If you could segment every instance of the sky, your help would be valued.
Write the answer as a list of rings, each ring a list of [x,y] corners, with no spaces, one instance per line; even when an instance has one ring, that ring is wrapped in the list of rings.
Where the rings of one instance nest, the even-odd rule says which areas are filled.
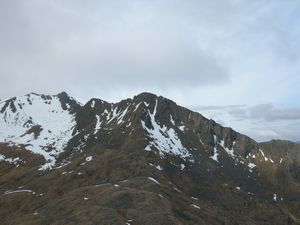
[[[181,105],[199,112],[205,116],[211,118],[225,126],[229,126],[259,141],[278,139],[300,140],[300,13],[300,1],[296,0],[159,0],[84,0],[10,0],[0,2],[0,99],[22,95],[32,92],[54,94],[64,91],[83,103],[93,97],[113,102],[147,91],[170,98]]]

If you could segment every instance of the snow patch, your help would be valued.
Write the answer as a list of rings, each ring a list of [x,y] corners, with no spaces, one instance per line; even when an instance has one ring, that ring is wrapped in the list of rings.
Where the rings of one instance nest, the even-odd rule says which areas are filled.
[[[204,145],[204,143],[200,138],[199,140],[202,145]]]
[[[17,193],[25,192],[35,194],[35,192],[31,190],[22,190],[10,191],[11,190],[7,191],[2,195],[7,195]]]
[[[136,105],[134,110],[132,111],[135,112],[137,110],[142,102],[141,102]]]
[[[191,206],[197,209],[201,209],[200,206],[193,204],[191,204]]]
[[[149,163],[149,165],[156,168],[157,170],[162,171],[164,169],[159,165],[155,165],[151,163]]]
[[[91,103],[91,108],[94,108],[95,107],[95,103],[94,99]]]
[[[274,192],[273,197],[273,199],[276,203],[277,199],[277,196]]]
[[[221,145],[228,155],[232,157],[236,157],[234,153],[234,152],[233,148],[231,148],[225,147],[224,140],[221,140],[219,144]]]
[[[106,123],[108,124],[112,121],[118,116],[117,111],[118,107],[114,108],[113,112],[111,112],[108,116],[108,118],[110,118],[108,122]]]
[[[160,184],[158,181],[151,177],[149,177],[147,178],[157,184]]]
[[[170,115],[170,119],[171,123],[175,126],[175,123],[173,119],[172,115]]]
[[[249,163],[248,166],[251,170],[252,169],[257,166],[253,163]]]
[[[182,191],[175,187],[173,187],[174,190],[180,193],[182,193]]]
[[[123,119],[126,114],[128,110],[128,109],[129,105],[123,112],[119,117],[118,115],[117,124],[122,124],[124,122]]]
[[[178,127],[180,131],[181,130],[183,133],[185,129],[185,127],[186,126],[182,125]]]
[[[185,169],[185,165],[183,164],[180,165],[182,171],[183,170]]]
[[[146,148],[146,150],[150,151],[152,145],[153,146],[158,149],[161,156],[164,156],[164,153],[168,153],[170,154],[177,155],[184,159],[191,157],[190,153],[188,151],[182,144],[176,133],[172,128],[168,129],[165,125],[162,126],[157,123],[155,119],[156,112],[157,108],[157,99],[156,102],[154,109],[152,114],[148,109],[148,113],[150,117],[152,126],[153,126],[153,129],[149,128],[146,126],[144,121],[140,121],[144,129],[149,135],[150,139],[149,144]]]
[[[151,149],[150,145],[147,145],[145,148],[146,151],[151,151]]]
[[[217,136],[215,135],[213,135],[214,141],[214,152],[213,156],[209,157],[212,159],[217,162],[219,162],[218,159],[217,144]]]
[[[10,163],[8,164],[12,164],[18,167],[19,167],[19,163],[25,163],[25,161],[24,161],[18,157],[14,158],[8,158],[1,154],[0,155],[0,161],[4,161]]]
[[[100,119],[100,116],[98,115],[96,115],[96,123],[94,131],[94,136],[101,128],[101,123],[102,123]]]
[[[253,163],[249,163],[248,166],[250,172],[252,173],[254,168],[257,166]]]
[[[274,163],[274,161],[270,158],[266,157],[264,153],[260,148],[259,151],[263,157],[265,161],[271,161],[269,162]]]

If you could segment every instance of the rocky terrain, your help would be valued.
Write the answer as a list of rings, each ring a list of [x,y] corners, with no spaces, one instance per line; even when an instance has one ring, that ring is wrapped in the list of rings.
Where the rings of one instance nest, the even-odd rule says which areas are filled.
[[[266,143],[258,143],[248,137],[204,117],[200,114],[179,106],[171,100],[148,93],[142,93],[131,99],[127,99],[117,103],[109,103],[99,99],[91,99],[84,106],[64,92],[54,96],[31,94],[2,101],[0,105],[0,216],[2,225],[57,224],[82,224],[86,225],[101,224],[147,225],[190,224],[241,224],[245,225],[262,224],[300,224],[300,145],[289,141],[274,140]]]

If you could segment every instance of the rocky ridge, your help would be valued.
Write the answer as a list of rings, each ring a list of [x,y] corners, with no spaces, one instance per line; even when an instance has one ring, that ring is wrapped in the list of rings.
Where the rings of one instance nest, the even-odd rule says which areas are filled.
[[[258,143],[248,137],[205,118],[200,114],[179,106],[171,100],[148,93],[144,93],[117,103],[109,103],[99,99],[92,99],[83,106],[64,92],[54,96],[32,94],[0,102],[0,164],[1,186],[0,208],[4,208],[2,215],[9,225],[12,213],[28,219],[28,224],[42,224],[49,220],[53,224],[61,223],[68,224],[141,224],[297,224],[299,220],[299,172],[300,158],[299,144],[281,141]],[[89,214],[93,209],[99,212],[99,218],[92,222],[88,222]],[[57,209],[72,203],[74,207],[65,215]],[[73,203],[83,200],[87,206],[85,210]],[[31,204],[23,200],[31,201],[39,193],[40,197]],[[11,202],[17,202],[20,208],[15,209]],[[47,210],[53,212],[52,216],[45,214]],[[96,200],[96,195],[104,198]],[[47,187],[50,181],[53,187]],[[19,220],[13,224],[21,224]]]

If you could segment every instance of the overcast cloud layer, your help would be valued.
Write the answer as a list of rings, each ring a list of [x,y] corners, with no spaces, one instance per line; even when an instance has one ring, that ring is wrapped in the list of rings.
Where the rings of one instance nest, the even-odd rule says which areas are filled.
[[[246,133],[251,137],[259,141],[264,141],[272,139],[282,139],[299,140],[300,128],[300,108],[280,108],[276,107],[272,104],[261,104],[253,106],[240,105],[218,106],[205,106],[195,107],[194,110],[200,112],[207,117],[213,119],[224,126],[230,126],[242,133]]]
[[[192,108],[198,108],[200,112],[209,115],[218,111],[218,118],[228,126],[232,126],[259,140],[265,140],[269,138],[285,138],[300,141],[300,132],[296,125],[300,124],[300,60],[300,2],[296,0],[213,0],[209,1],[195,0],[184,1],[180,0],[117,0],[113,1],[89,0],[85,1],[73,0],[11,0],[0,2],[0,98],[6,98],[31,92],[54,94],[63,90],[79,100],[84,102],[93,96],[110,101],[115,101],[132,96],[143,91],[150,91],[170,98],[182,105]],[[220,109],[208,110],[207,106],[216,106]],[[229,121],[235,117],[234,124]],[[234,105],[243,107],[229,107]],[[264,135],[273,133],[277,135]]]

